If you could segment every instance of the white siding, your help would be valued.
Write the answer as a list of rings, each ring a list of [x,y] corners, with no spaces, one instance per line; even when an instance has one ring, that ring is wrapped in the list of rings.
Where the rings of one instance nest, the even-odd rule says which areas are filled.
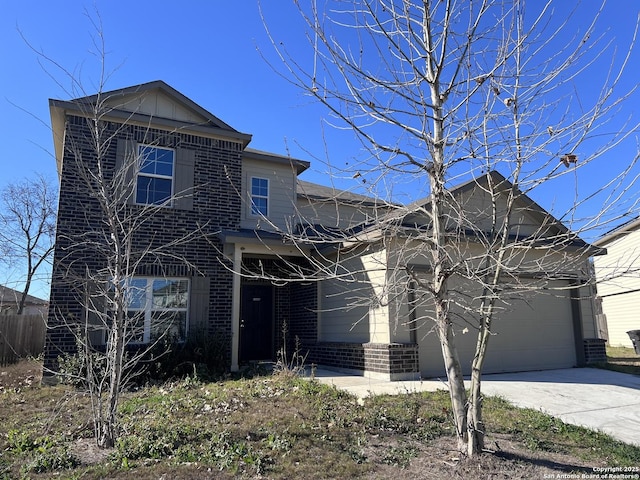
[[[371,305],[369,311],[370,320],[369,324],[370,332],[370,341],[374,343],[390,343],[389,292],[390,282],[387,281],[387,262],[386,247],[370,254],[361,256],[366,277],[368,282],[372,288],[372,296],[368,299]]]
[[[634,230],[625,235],[617,237],[607,244],[599,245],[607,249],[607,255],[594,257],[594,264],[596,273],[598,294],[602,299],[602,308],[606,318],[609,338],[608,343],[612,346],[618,346],[633,347],[632,343],[626,331],[640,329],[640,230]]]
[[[369,306],[366,297],[372,293],[370,287],[364,280],[361,275],[354,275],[353,279],[346,278],[342,280],[332,279],[325,280],[320,283],[319,301],[318,340],[326,342],[347,342],[364,343],[370,341],[369,322]],[[363,266],[358,257],[341,262],[343,266],[351,272],[362,272]]]
[[[289,165],[272,163],[265,161],[243,159],[242,176],[242,198],[243,196],[241,223],[242,228],[252,229],[257,228],[264,230],[279,230],[286,231],[290,230],[295,208],[296,191],[295,187],[296,177],[293,168]],[[269,180],[268,219],[251,214],[250,191],[252,177],[265,178]]]
[[[372,219],[375,212],[375,208],[354,204],[342,203],[335,201],[324,201],[310,200],[306,198],[299,198],[297,207],[298,209],[298,215],[303,223],[314,225],[322,225],[326,227],[341,228],[347,228]]]
[[[320,307],[318,334],[319,340],[329,342],[390,343],[389,307],[388,303],[386,253],[383,247],[372,252],[353,256],[335,261],[341,266],[337,271],[350,271],[350,275],[341,279],[331,279],[321,282],[320,291]]]

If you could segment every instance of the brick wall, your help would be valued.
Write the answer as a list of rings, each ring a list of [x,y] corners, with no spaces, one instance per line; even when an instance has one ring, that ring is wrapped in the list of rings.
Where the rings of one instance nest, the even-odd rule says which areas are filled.
[[[104,176],[107,180],[114,179],[118,139],[127,140],[171,148],[193,150],[195,155],[193,208],[189,210],[165,208],[144,219],[135,215],[145,207],[129,204],[120,212],[137,220],[134,237],[134,250],[157,249],[173,256],[146,256],[135,274],[154,276],[158,275],[185,276],[204,275],[210,278],[208,333],[231,338],[232,274],[218,259],[216,253],[222,248],[215,234],[224,229],[238,229],[240,224],[241,201],[232,185],[240,186],[242,144],[139,126],[105,122],[103,138],[114,137],[105,147],[103,155]],[[89,121],[83,117],[69,116],[67,120],[63,166],[60,187],[57,232],[48,322],[49,326],[45,351],[45,368],[56,370],[58,354],[73,353],[76,349],[74,337],[68,327],[84,319],[83,303],[85,270],[95,272],[105,268],[109,249],[104,247],[106,214],[98,202],[90,195],[85,172],[97,173],[96,149],[92,139]],[[170,252],[164,246],[196,230],[200,226],[208,235],[199,235]],[[186,261],[176,260],[182,256]]]
[[[384,374],[390,376],[390,378],[401,377],[407,374],[414,376],[419,373],[418,354],[418,346],[414,344],[347,343],[329,342],[321,342],[312,347],[311,361],[319,365]]]
[[[364,352],[364,345],[359,343],[320,342],[312,347],[310,356],[307,362],[312,362],[323,366],[343,368],[347,369],[364,371],[365,367]]]
[[[593,338],[591,339],[584,339],[584,344],[585,360],[586,364],[602,362],[607,362],[606,349],[606,345],[605,347],[606,340],[602,339]]]

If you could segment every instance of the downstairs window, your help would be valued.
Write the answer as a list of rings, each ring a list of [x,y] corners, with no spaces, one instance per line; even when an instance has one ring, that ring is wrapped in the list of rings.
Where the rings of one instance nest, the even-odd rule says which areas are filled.
[[[150,343],[162,338],[175,342],[181,342],[187,339],[188,319],[189,280],[177,278],[151,278],[135,277],[127,282],[128,307],[127,312],[129,336],[129,343],[136,344],[143,344]]]

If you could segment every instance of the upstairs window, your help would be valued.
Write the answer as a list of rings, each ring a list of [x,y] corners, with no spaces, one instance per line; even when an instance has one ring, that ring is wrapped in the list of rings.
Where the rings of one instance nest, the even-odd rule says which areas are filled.
[[[264,178],[252,177],[251,180],[251,214],[258,216],[268,216],[268,206],[269,184],[269,180]]]
[[[174,150],[159,147],[143,145],[138,145],[139,168],[136,181],[136,204],[160,205],[170,202],[173,192],[173,185],[175,166],[175,154]]]

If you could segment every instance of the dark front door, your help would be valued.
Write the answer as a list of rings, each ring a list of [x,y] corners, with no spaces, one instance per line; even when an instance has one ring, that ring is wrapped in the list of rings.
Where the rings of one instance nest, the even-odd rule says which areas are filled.
[[[273,287],[269,285],[246,285],[242,286],[240,321],[240,361],[265,360],[273,360],[273,332],[274,328],[273,295]]]

